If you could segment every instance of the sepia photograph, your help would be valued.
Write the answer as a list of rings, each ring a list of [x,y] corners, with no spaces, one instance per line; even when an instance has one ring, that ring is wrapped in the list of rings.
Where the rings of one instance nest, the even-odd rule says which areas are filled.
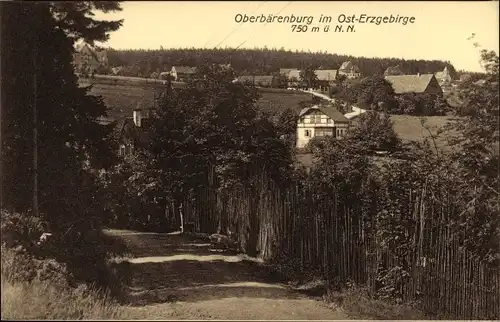
[[[499,1],[0,1],[1,305],[1,320],[319,320],[323,321],[412,320],[500,320],[499,51]]]

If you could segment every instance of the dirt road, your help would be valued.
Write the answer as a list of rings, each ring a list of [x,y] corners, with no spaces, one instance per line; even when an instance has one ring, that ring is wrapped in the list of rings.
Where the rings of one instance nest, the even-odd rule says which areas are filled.
[[[124,240],[132,253],[132,258],[128,260],[130,273],[130,305],[125,308],[130,319],[253,319],[322,320],[349,319],[339,308],[329,308],[322,301],[308,297],[295,291],[284,285],[267,281],[258,262],[236,254],[232,255],[210,252],[206,241],[175,234],[136,233],[124,231],[110,231],[110,233]]]

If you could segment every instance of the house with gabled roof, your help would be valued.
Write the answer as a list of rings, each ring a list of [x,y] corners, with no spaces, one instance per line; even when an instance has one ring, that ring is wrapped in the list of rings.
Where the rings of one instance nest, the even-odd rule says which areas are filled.
[[[290,73],[290,72],[295,71],[299,71],[300,73],[299,69],[295,68],[280,68],[280,72],[279,70],[280,75],[283,75],[288,77]]]
[[[100,50],[93,46],[92,46],[85,42],[83,42],[75,46],[75,51],[73,55],[73,62],[75,69],[78,73],[85,73],[90,74],[94,73],[101,67],[107,68],[109,63],[108,62],[107,50]]]
[[[416,75],[406,75],[386,76],[385,80],[389,82],[392,86],[396,95],[407,93],[414,93],[419,94],[423,93],[432,94],[442,95],[443,91],[439,83],[436,78],[433,74],[418,74]]]
[[[133,116],[127,116],[117,122],[117,127],[119,146],[118,154],[122,157],[127,157],[133,155],[133,153],[139,149],[146,148],[150,141],[151,118],[154,112],[154,109],[144,109],[138,108],[133,111]]]
[[[350,61],[343,62],[337,73],[340,75],[344,75],[349,79],[355,79],[360,77],[360,71],[357,65],[355,64]]]
[[[405,75],[405,74],[402,70],[399,65],[395,65],[397,66],[391,66],[387,68],[384,72],[384,76],[392,76],[401,75]]]
[[[441,83],[449,83],[454,80],[455,76],[454,78],[452,74],[449,70],[447,66],[442,70],[444,71],[437,72],[434,74],[437,80]]]
[[[320,105],[315,105],[313,106],[302,109],[299,114],[299,118],[297,124],[297,138],[296,147],[300,149],[305,147],[313,137],[317,137],[332,136],[336,138],[342,138],[347,133],[350,122],[341,112],[332,105],[328,105],[324,106]]]
[[[337,78],[338,71],[336,70],[315,70],[315,74],[316,74],[318,80],[326,82],[330,84],[333,84]]]
[[[186,81],[193,78],[197,71],[197,67],[183,66],[173,66],[171,69],[170,73],[174,80],[179,82]]]

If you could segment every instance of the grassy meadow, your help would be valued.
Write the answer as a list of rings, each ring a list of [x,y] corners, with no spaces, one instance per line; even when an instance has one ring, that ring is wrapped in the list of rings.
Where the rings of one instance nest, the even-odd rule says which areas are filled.
[[[152,107],[154,104],[155,94],[157,98],[159,93],[163,92],[165,88],[164,84],[140,82],[135,80],[135,78],[123,78],[126,80],[119,79],[116,83],[111,79],[98,79],[92,80],[84,79],[80,80],[80,85],[85,86],[92,84],[91,94],[98,96],[102,96],[104,101],[109,108],[108,117],[114,120],[119,119],[125,116],[131,116],[134,109],[139,107],[144,108]],[[282,110],[289,107],[299,111],[301,101],[311,101],[312,96],[303,92],[272,89],[259,89],[262,96],[257,103],[260,108],[273,114],[277,113]],[[174,87],[181,87],[180,83],[174,83]]]

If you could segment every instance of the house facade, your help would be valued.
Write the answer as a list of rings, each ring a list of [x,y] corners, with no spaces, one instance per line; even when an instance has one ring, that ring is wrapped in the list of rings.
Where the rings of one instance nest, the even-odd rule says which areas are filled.
[[[171,69],[170,73],[175,81],[184,82],[193,78],[197,71],[196,67],[182,66],[173,66]]]
[[[108,68],[109,65],[107,53],[105,50],[99,50],[93,47],[86,43],[80,43],[75,49],[73,56],[73,62],[76,72],[80,73],[84,73],[91,74],[96,72],[100,68]]]
[[[131,157],[137,149],[146,147],[149,142],[149,133],[151,122],[151,116],[154,111],[151,109],[135,109],[132,116],[123,118],[118,126],[119,146],[118,154],[122,157]]]
[[[449,70],[448,67],[445,67],[442,71],[435,73],[435,76],[436,78],[441,84],[453,82],[454,78]]]
[[[361,75],[358,66],[353,63],[350,61],[343,62],[337,73],[340,75],[344,75],[349,79],[356,79],[360,77]]]
[[[317,77],[320,89],[323,90],[327,90],[328,87],[334,85],[337,78],[338,72],[337,70],[315,70],[315,73]]]
[[[299,114],[299,119],[297,125],[297,137],[296,148],[304,148],[309,143],[312,138],[317,137],[332,136],[336,138],[342,138],[348,131],[350,122],[342,113],[332,106],[322,106],[317,105],[303,109]]]
[[[436,78],[433,74],[418,74],[416,75],[408,75],[386,76],[385,80],[389,82],[392,86],[396,95],[407,93],[422,93],[438,95],[442,95],[443,91],[439,83]]]

